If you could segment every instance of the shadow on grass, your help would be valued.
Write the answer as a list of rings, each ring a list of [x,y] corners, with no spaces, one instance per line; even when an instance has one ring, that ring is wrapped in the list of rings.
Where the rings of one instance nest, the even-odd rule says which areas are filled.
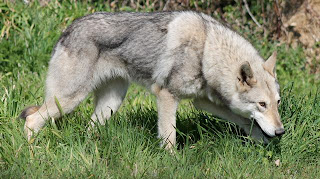
[[[209,114],[202,111],[198,111],[191,107],[189,112],[187,114],[181,113],[177,113],[177,148],[182,150],[185,146],[189,147],[204,139],[215,141],[226,137],[226,135],[242,139],[244,145],[254,142],[247,138],[247,136],[241,128],[231,123],[226,122],[214,117]],[[147,107],[139,104],[132,108],[125,108],[116,113],[111,117],[110,121],[106,123],[106,126],[100,126],[95,133],[94,141],[104,139],[107,137],[113,137],[114,132],[112,133],[107,132],[109,127],[116,126],[120,127],[123,133],[127,132],[124,130],[134,131],[142,134],[146,140],[155,142],[158,141],[157,117],[157,113],[156,109],[152,107]],[[75,112],[64,116],[63,118],[74,119],[72,120],[56,120],[56,127],[60,130],[66,125],[76,125],[81,137],[85,142],[87,135],[87,130],[90,121],[89,119],[83,120],[83,118],[90,118],[90,112],[87,111],[83,113],[76,110]],[[279,140],[272,140],[272,145],[278,146]],[[276,150],[280,150],[279,146]]]

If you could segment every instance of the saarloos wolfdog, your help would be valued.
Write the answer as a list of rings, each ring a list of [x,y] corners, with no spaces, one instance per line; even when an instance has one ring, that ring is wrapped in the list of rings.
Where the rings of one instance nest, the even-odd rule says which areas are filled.
[[[202,13],[188,12],[132,13],[107,13],[101,12],[82,17],[74,21],[63,33],[54,48],[50,62],[46,82],[46,92],[44,105],[26,108],[20,116],[26,118],[25,129],[28,140],[43,127],[50,117],[57,118],[61,116],[60,109],[65,113],[70,113],[92,90],[95,98],[95,110],[91,117],[92,125],[99,123],[103,125],[113,112],[117,111],[125,96],[130,82],[135,82],[144,86],[152,91],[157,98],[158,120],[158,133],[163,145],[168,149],[176,144],[176,111],[180,98],[193,98],[195,107],[209,112],[223,119],[236,123],[255,139],[265,142],[271,137],[282,135],[284,131],[278,111],[278,106],[280,101],[279,86],[277,82],[275,69],[276,59],[276,53],[274,53],[265,61],[248,41],[213,18]],[[252,123],[252,119],[257,123]]]

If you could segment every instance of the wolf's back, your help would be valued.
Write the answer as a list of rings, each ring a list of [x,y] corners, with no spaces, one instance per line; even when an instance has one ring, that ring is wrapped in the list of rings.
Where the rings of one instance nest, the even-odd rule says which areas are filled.
[[[150,79],[151,77],[157,62],[166,49],[166,40],[168,28],[168,25],[175,15],[175,13],[164,13],[95,13],[75,20],[63,33],[56,46],[61,45],[72,54],[78,55],[77,54],[86,50],[89,49],[91,55],[92,61],[103,58],[106,60],[111,59],[117,59],[127,66],[130,76],[140,79]]]

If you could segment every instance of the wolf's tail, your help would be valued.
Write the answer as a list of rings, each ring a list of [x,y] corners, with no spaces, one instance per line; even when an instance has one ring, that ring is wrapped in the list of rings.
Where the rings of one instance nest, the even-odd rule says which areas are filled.
[[[25,120],[27,117],[28,116],[38,111],[40,107],[41,106],[31,106],[26,108],[21,112],[21,113],[19,117],[20,118]]]

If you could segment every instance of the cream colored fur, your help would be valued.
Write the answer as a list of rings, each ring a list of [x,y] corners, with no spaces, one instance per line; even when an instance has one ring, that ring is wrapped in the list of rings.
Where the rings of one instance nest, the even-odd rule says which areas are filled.
[[[93,90],[95,98],[95,110],[91,117],[93,126],[97,123],[104,124],[107,119],[118,110],[127,91],[130,82],[135,82],[143,85],[154,93],[157,97],[159,138],[163,140],[162,145],[171,148],[176,144],[176,112],[179,100],[185,98],[193,98],[196,107],[208,111],[221,118],[235,123],[255,139],[268,142],[267,134],[269,138],[284,133],[278,110],[278,103],[280,99],[279,88],[275,72],[276,54],[274,54],[265,62],[251,44],[238,34],[207,15],[191,12],[171,12],[173,13],[143,14],[124,13],[118,14],[107,14],[99,13],[87,16],[75,22],[61,38],[57,44],[49,65],[49,69],[46,84],[46,95],[44,103],[37,112],[31,111],[26,118],[25,129],[28,139],[32,137],[33,132],[38,132],[50,117],[57,118],[61,116],[61,112],[69,113]],[[110,19],[119,20],[118,24],[112,26]],[[148,32],[136,30],[130,26],[139,27]],[[254,119],[259,125],[251,125]],[[58,109],[57,100],[63,111]],[[140,58],[132,58],[132,54],[137,56]],[[130,23],[122,26],[121,22]]]

